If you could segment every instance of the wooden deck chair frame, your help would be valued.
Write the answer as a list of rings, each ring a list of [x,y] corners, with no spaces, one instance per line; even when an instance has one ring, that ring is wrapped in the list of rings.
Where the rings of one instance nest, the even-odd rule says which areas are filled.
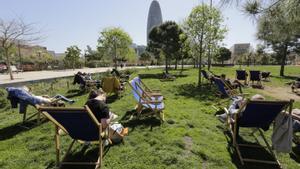
[[[36,116],[37,116],[37,124],[38,126],[41,122],[41,113],[39,109],[42,105],[31,105],[38,111],[32,114],[28,117],[26,117],[27,115],[27,111],[23,113],[23,119],[22,123],[23,125],[27,122],[29,121]],[[46,106],[48,106],[52,104],[56,103],[61,99],[54,99],[54,101],[53,99],[49,105]]]
[[[95,167],[96,169],[101,167],[102,163],[103,149],[103,143],[101,134],[102,132],[102,127],[94,115],[91,111],[88,106],[84,106],[83,108],[70,108],[50,107],[41,107],[39,108],[43,115],[47,117],[50,121],[54,123],[55,127],[55,138],[54,136],[56,155],[56,164],[59,168],[63,165],[96,165]],[[67,130],[46,111],[48,110],[54,110],[75,111],[77,110],[82,111],[86,111],[90,117],[93,122],[95,123],[99,130],[99,140],[97,140],[97,141],[99,145],[99,154],[98,158],[96,162],[68,162],[64,161],[67,156],[70,152],[75,142],[75,141],[79,141],[74,139],[73,140],[69,146],[66,153],[63,157],[61,161],[60,158],[61,153],[60,144],[60,138],[59,129],[63,130],[66,134],[68,134]]]
[[[238,118],[241,112],[246,108],[247,104],[251,102],[248,98],[247,100],[234,115],[233,122],[231,121],[229,112],[225,107],[224,109],[227,114],[227,117],[226,124],[229,130],[232,137],[233,142],[233,146],[236,150],[241,163],[243,165],[247,162],[254,162],[268,164],[273,164],[277,165],[281,167],[280,163],[277,159],[276,155],[273,151],[271,146],[268,142],[261,129],[259,128],[252,128],[253,130],[254,131],[250,134],[255,137],[254,133],[258,132],[261,137],[266,145],[267,150],[268,150],[274,159],[274,161],[260,160],[247,158],[243,158],[240,149],[240,147],[253,147],[253,148],[257,147],[261,147],[261,146],[250,144],[239,144],[237,141],[237,134],[238,128],[237,124]],[[271,104],[275,105],[279,103],[286,103],[286,106],[281,110],[286,110],[287,108],[290,116],[291,114],[294,100],[289,100],[291,101],[254,101],[256,102],[260,102],[264,104]],[[246,127],[249,128],[251,127]]]
[[[151,97],[155,97],[156,98],[161,97],[161,95],[151,95],[144,91],[144,90],[139,84],[135,82],[136,85],[142,90],[142,94],[135,89],[132,85],[132,81],[130,81],[129,84],[133,91],[137,93],[140,99],[135,107],[135,108],[137,112],[137,116],[140,117],[143,109],[145,107],[144,105],[145,103],[148,107],[146,108],[149,108],[153,111],[149,114],[154,114],[158,115],[161,121],[164,121],[164,116],[163,109],[159,109],[158,110],[157,105],[164,103],[163,102],[157,99],[156,100],[152,100]],[[150,104],[154,104],[155,106],[155,108],[153,109]]]
[[[220,78],[215,77],[213,78],[219,80],[224,84],[224,88],[227,88],[227,95],[228,95],[230,99],[234,97],[239,96],[244,97],[245,94],[243,94],[239,93],[236,89],[232,88],[227,82]],[[217,94],[222,96],[224,94],[219,92],[221,91],[218,91],[219,94]]]
[[[162,96],[162,93],[161,95],[160,90],[155,89],[151,89],[144,83],[140,77],[138,77],[138,79],[140,83],[138,84],[142,90],[146,93],[151,96]]]

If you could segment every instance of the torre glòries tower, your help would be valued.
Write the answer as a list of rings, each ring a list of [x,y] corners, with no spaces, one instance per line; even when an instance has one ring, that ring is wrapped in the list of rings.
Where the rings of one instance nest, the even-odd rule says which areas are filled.
[[[160,6],[157,0],[153,0],[150,6],[149,13],[148,13],[147,30],[147,44],[149,40],[149,34],[153,27],[154,27],[158,26],[162,24],[162,15]]]

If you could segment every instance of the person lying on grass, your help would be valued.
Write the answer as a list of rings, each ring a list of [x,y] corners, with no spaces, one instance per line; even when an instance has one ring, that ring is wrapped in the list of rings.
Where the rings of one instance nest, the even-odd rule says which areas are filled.
[[[237,114],[237,112],[242,105],[246,102],[246,99],[242,97],[238,96],[238,97],[233,98],[233,100],[231,104],[228,109],[229,115],[230,113],[230,120],[233,121],[233,117],[236,112]],[[261,95],[257,94],[255,95],[250,98],[250,100],[255,101],[265,100],[265,98]],[[215,116],[222,122],[225,123],[227,118],[227,114],[225,111],[225,113],[218,115]]]
[[[99,122],[101,123],[103,130],[107,128],[112,120],[113,120],[118,117],[114,113],[110,112],[108,105],[104,102],[106,102],[106,96],[105,92],[101,89],[97,89],[99,90],[95,90],[91,91],[88,97],[88,101],[84,104],[88,106]]]

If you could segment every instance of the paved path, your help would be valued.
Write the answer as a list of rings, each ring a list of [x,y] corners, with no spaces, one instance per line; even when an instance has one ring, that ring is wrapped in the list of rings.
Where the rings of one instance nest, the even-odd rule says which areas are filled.
[[[14,80],[10,80],[9,74],[0,74],[0,87],[12,86],[16,86],[25,84],[25,83],[42,81],[51,80],[64,77],[68,77],[73,76],[79,71],[89,73],[96,73],[105,72],[108,70],[112,70],[112,67],[104,67],[100,68],[87,68],[71,70],[58,70],[40,71],[24,72],[14,73]],[[146,68],[144,67],[127,67],[124,69],[141,68]],[[157,68],[161,66],[159,66],[148,66],[151,68]]]

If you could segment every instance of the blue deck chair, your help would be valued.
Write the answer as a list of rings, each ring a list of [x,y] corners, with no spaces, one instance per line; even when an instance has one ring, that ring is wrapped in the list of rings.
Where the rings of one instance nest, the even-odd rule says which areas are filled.
[[[149,95],[154,96],[162,96],[162,93],[161,95],[160,90],[155,89],[151,89],[142,81],[140,77],[136,77],[132,80],[134,81],[138,84],[143,91]]]
[[[247,83],[247,77],[248,75],[246,71],[244,70],[236,70],[236,79],[240,81],[244,81],[245,86]]]
[[[264,135],[262,129],[265,131],[269,129],[269,127],[276,117],[280,113],[284,110],[288,109],[290,115],[292,110],[293,100],[287,101],[251,101],[248,99],[240,108],[234,116],[233,120],[227,120],[230,132],[232,136],[233,141],[233,145],[236,149],[238,156],[243,166],[245,162],[256,162],[270,164],[275,164],[280,166],[280,164],[276,157],[275,153],[273,152],[271,147]],[[240,147],[261,147],[260,145],[248,144],[241,144],[237,142],[237,137],[239,133],[239,127],[250,128],[254,129],[252,134],[259,132],[259,134],[262,138],[267,147],[271,156],[275,159],[272,161],[244,158],[241,153]],[[230,115],[225,108],[225,112],[228,113],[228,118]]]
[[[39,107],[39,109],[50,121],[54,123],[55,127],[55,136],[56,154],[56,158],[57,166],[66,165],[96,165],[95,168],[100,168],[102,163],[103,147],[102,126],[88,107],[87,106],[80,108],[63,108],[43,107]],[[75,141],[96,141],[99,145],[99,154],[97,162],[66,162],[65,159],[69,153]],[[59,137],[60,139],[59,129],[63,130],[66,133],[70,136],[73,140],[68,149],[64,157],[60,161],[60,146]]]
[[[250,81],[252,82],[252,86],[256,86],[260,88],[263,88],[263,86],[261,82],[261,72],[257,70],[251,70],[249,71],[250,75]],[[253,83],[256,82],[256,84]]]
[[[208,81],[211,85],[212,83],[212,81],[209,75],[205,70],[201,70],[201,72],[202,76],[206,79],[207,83]]]
[[[240,92],[238,92],[227,84],[227,82],[226,82],[220,78],[214,77],[213,80],[218,89],[218,95],[220,95],[222,97],[227,97],[231,98],[239,96],[241,96],[243,95],[238,93]]]
[[[149,109],[151,110],[150,114],[157,114],[160,118],[163,122],[164,121],[164,117],[163,110],[164,109],[163,96],[161,95],[151,95],[144,91],[142,87],[139,85],[138,78],[134,78],[134,79],[130,81],[129,85],[130,85],[132,89],[133,95],[135,99],[138,103],[135,108],[137,112],[138,117],[140,116],[143,109]]]

